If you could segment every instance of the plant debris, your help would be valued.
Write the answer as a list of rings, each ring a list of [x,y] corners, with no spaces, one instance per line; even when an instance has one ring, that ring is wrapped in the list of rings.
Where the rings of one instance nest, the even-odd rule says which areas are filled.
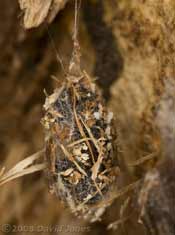
[[[40,171],[46,168],[46,164],[44,163],[42,163],[34,164],[34,160],[35,161],[42,156],[43,156],[44,150],[42,150],[30,156],[19,162],[11,169],[5,173],[5,168],[2,168],[1,172],[0,170],[0,186],[3,185],[8,182],[12,180],[28,174],[34,173],[35,172]]]

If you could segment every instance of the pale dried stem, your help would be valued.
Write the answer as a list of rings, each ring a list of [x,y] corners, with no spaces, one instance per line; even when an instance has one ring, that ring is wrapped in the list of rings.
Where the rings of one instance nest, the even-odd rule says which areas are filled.
[[[46,168],[46,163],[41,163],[35,164],[34,162],[42,156],[43,156],[44,152],[44,149],[40,150],[42,151],[39,151],[32,155],[26,158],[19,162],[11,169],[5,173],[5,168],[3,167],[0,173],[0,186],[1,186],[12,180],[28,174],[34,173],[35,172],[40,171]]]
[[[152,160],[152,159],[157,157],[158,152],[153,152],[155,153],[152,153],[146,156],[140,158],[132,163],[130,163],[126,164],[130,167],[134,167],[144,163],[147,161]]]

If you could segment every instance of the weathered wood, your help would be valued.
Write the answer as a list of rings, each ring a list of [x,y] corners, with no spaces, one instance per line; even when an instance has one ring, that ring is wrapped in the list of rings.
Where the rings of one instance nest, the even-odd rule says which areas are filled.
[[[175,233],[175,175],[175,163],[174,159],[167,159],[166,161],[162,162],[163,163],[153,170],[147,173],[143,182],[143,183],[138,200],[141,211],[140,218],[146,226],[147,230],[147,234],[152,235],[174,235]]]
[[[110,107],[117,119],[116,123],[121,131],[120,142],[123,146],[123,153],[126,164],[154,152],[159,153],[156,160],[149,161],[136,168],[129,168],[131,174],[137,177],[152,174],[151,167],[158,173],[158,184],[150,190],[154,191],[148,195],[148,204],[144,204],[147,213],[142,217],[148,227],[148,235],[152,227],[150,220],[151,215],[154,221],[158,218],[156,213],[160,213],[160,220],[170,225],[168,229],[173,235],[174,229],[172,214],[174,210],[172,204],[174,199],[164,194],[170,191],[167,195],[173,194],[173,173],[174,165],[170,164],[170,160],[163,160],[160,166],[155,165],[160,156],[166,159],[167,154],[166,147],[162,151],[162,135],[158,130],[156,125],[157,121],[154,110],[155,105],[160,99],[165,90],[165,81],[170,79],[175,80],[174,62],[175,54],[175,30],[174,26],[175,18],[174,12],[175,7],[174,0],[165,1],[153,0],[142,1],[138,0],[111,0],[107,1],[95,0],[82,1],[82,5],[79,36],[82,49],[82,65],[90,73],[98,77],[97,82],[103,90],[104,96],[108,99]],[[36,26],[42,23],[40,27],[27,31],[23,30],[23,19],[16,1],[0,1],[0,9],[4,9],[0,15],[0,49],[1,53],[0,62],[1,92],[0,108],[1,150],[2,160],[15,159],[19,148],[19,153],[25,149],[31,154],[43,145],[42,127],[39,123],[42,116],[42,106],[45,98],[42,91],[45,87],[49,94],[56,83],[50,79],[50,75],[55,75],[61,80],[63,74],[57,60],[46,29],[45,24],[49,18],[48,11],[51,13],[49,2],[43,15],[33,23],[35,13],[24,13],[28,24],[26,27]],[[69,61],[72,49],[72,35],[74,6],[73,1],[69,1],[64,9],[54,20],[50,25],[50,30],[57,49],[61,53],[65,65]],[[32,191],[27,195],[31,200],[30,206],[22,208],[23,221],[34,222],[33,218],[26,215],[29,210],[40,205],[41,216],[49,210],[45,219],[40,216],[40,224],[55,222],[56,213],[55,201],[50,200],[47,210],[39,199],[32,201]],[[92,229],[95,234],[103,232],[108,223],[117,219],[119,208],[115,203],[106,216],[103,224],[93,225]],[[136,234],[139,229],[137,225],[137,218],[133,217],[132,223],[124,224],[126,234]],[[1,219],[4,223],[17,219],[14,212]],[[14,191],[9,190],[4,200],[3,194],[0,198],[5,206],[9,205],[8,199]],[[66,212],[68,217],[63,221],[67,223],[73,220],[77,224],[77,220]],[[165,219],[162,213],[164,209],[163,204],[169,208]],[[26,184],[29,188],[41,178],[40,177]],[[59,8],[55,7],[51,19],[55,16]],[[43,187],[40,194],[47,195],[46,189]],[[126,184],[125,180],[121,179],[122,187]],[[15,139],[20,144],[14,144]],[[154,202],[154,207],[149,205]],[[18,154],[21,158],[25,156]],[[159,224],[153,226],[158,228]],[[133,178],[129,177],[128,182]]]
[[[54,19],[59,11],[64,8],[65,4],[66,4],[67,0],[23,0],[19,0],[19,4],[22,11],[24,11],[24,15],[23,19],[24,27],[27,29],[35,27],[37,27],[42,23],[45,21],[50,22]]]

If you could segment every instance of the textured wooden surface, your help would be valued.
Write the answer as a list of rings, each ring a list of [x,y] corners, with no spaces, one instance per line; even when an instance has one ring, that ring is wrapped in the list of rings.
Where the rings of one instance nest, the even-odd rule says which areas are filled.
[[[120,132],[120,140],[126,165],[142,157],[154,152],[159,153],[156,158],[136,167],[124,167],[123,176],[118,183],[121,187],[136,179],[144,176],[152,167],[159,170],[156,165],[158,159],[166,158],[166,154],[162,153],[162,132],[157,128],[154,107],[160,100],[165,91],[166,80],[174,80],[175,74],[174,68],[175,48],[175,30],[174,26],[175,18],[175,4],[173,0],[148,0],[144,1],[136,0],[111,0],[107,1],[95,0],[82,1],[79,35],[82,52],[82,65],[89,73],[97,78],[96,82],[100,86],[107,101],[116,118],[116,125]],[[26,31],[23,27],[23,19],[17,1],[0,1],[0,9],[2,9],[0,16],[0,48],[1,52],[0,61],[1,94],[0,107],[0,143],[1,165],[10,168],[14,163],[42,147],[44,142],[43,132],[40,122],[44,100],[43,88],[50,94],[57,83],[49,77],[54,75],[61,79],[63,74],[59,65],[44,22],[37,28]],[[48,194],[42,174],[36,174],[11,183],[7,187],[3,187],[0,193],[0,207],[3,215],[0,219],[0,223],[32,224],[39,224],[43,225],[56,224],[85,225],[85,222],[73,217],[68,210],[64,210],[56,199]],[[72,49],[72,41],[74,4],[70,0],[49,26],[56,47],[63,59],[64,65],[68,65]],[[102,233],[108,224],[118,219],[120,206],[123,202],[117,201],[106,214],[102,222],[90,225],[91,231],[95,234]],[[107,230],[106,234],[144,234],[143,226],[137,223],[137,217],[132,216],[130,220],[126,222],[117,231]],[[169,179],[165,169],[159,179],[165,179],[168,187]],[[148,206],[148,219],[154,209]],[[150,234],[150,226],[148,226],[148,234]],[[155,206],[159,204],[154,200]],[[42,194],[42,199],[37,196]],[[171,182],[175,182],[172,176]]]

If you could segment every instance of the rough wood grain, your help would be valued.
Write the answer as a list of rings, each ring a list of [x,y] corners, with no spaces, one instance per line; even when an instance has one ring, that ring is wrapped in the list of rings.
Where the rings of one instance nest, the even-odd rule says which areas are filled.
[[[146,174],[139,196],[138,201],[141,211],[140,215],[140,219],[145,225],[147,229],[147,234],[152,235],[175,235],[175,216],[174,218],[175,210],[175,183],[174,185],[175,179],[175,173],[174,175],[175,167],[175,163],[174,159],[167,159],[161,163],[159,166]]]
[[[24,11],[24,17],[23,19],[24,27],[27,29],[35,27],[37,27],[42,23],[45,21],[49,21],[50,22],[54,19],[56,15],[65,5],[67,1],[68,0],[19,0],[19,4],[22,11]]]
[[[155,151],[162,152],[162,139],[160,133],[157,129],[154,108],[156,103],[160,101],[160,96],[165,92],[165,80],[175,80],[174,62],[175,54],[175,16],[174,12],[175,6],[174,0],[141,0],[111,0],[107,1],[95,0],[87,0],[82,7],[83,16],[80,21],[80,40],[82,51],[82,64],[88,72],[98,77],[97,82],[102,88],[112,110],[117,118],[116,124],[120,127],[120,140],[123,146],[123,154],[127,164],[139,158]],[[34,30],[26,31],[21,27],[18,18],[20,12],[17,5],[17,1],[0,1],[0,8],[3,9],[0,15],[0,45],[1,55],[0,59],[1,95],[0,105],[1,133],[0,143],[1,149],[1,163],[9,165],[29,154],[41,147],[43,143],[43,136],[41,127],[39,123],[42,113],[41,107],[44,101],[43,89],[46,88],[49,93],[56,84],[49,77],[54,74],[62,80],[62,73],[58,64],[46,30],[41,26]],[[49,197],[41,175],[31,178],[23,179],[13,187],[2,190],[0,195],[1,211],[9,211],[1,216],[1,223],[8,223],[15,220],[17,224],[21,224],[21,218],[24,223],[33,224],[75,224],[81,225],[85,223],[77,219],[61,208],[57,201]],[[122,186],[131,181],[135,176],[140,178],[152,172],[150,168],[154,168],[160,177],[158,177],[159,182],[165,179],[165,183],[157,184],[153,194],[156,198],[148,194],[148,201],[153,200],[155,207],[146,206],[146,217],[153,213],[157,205],[161,205],[160,212],[168,203],[168,209],[171,203],[164,200],[155,201],[162,197],[162,187],[173,192],[174,178],[169,178],[167,172],[173,171],[173,165],[169,163],[167,168],[164,161],[157,167],[156,160],[135,168],[129,168],[131,175],[125,180],[121,180]],[[74,4],[70,1],[62,12],[50,25],[56,47],[62,56],[64,62],[68,63],[72,48],[72,37]],[[116,202],[109,210],[102,223],[91,225],[91,231],[95,234],[102,233],[110,222],[117,220],[121,203]],[[107,231],[106,234],[144,234],[144,227],[140,225],[142,233],[139,229],[136,217],[132,216],[132,223],[127,221],[118,231]],[[34,12],[28,11],[29,23],[26,27],[34,27],[48,20],[53,2],[49,5],[48,1],[43,15],[38,14],[35,22],[35,16],[40,8],[36,8]],[[60,8],[58,4],[54,11],[52,19]],[[156,159],[162,158],[166,154],[159,154]],[[15,208],[16,200],[22,207]],[[27,185],[27,192],[24,191],[23,185]],[[167,211],[170,219],[172,210]],[[43,195],[43,200],[37,195]],[[150,225],[147,232],[150,234]],[[20,204],[21,198],[24,203]]]

